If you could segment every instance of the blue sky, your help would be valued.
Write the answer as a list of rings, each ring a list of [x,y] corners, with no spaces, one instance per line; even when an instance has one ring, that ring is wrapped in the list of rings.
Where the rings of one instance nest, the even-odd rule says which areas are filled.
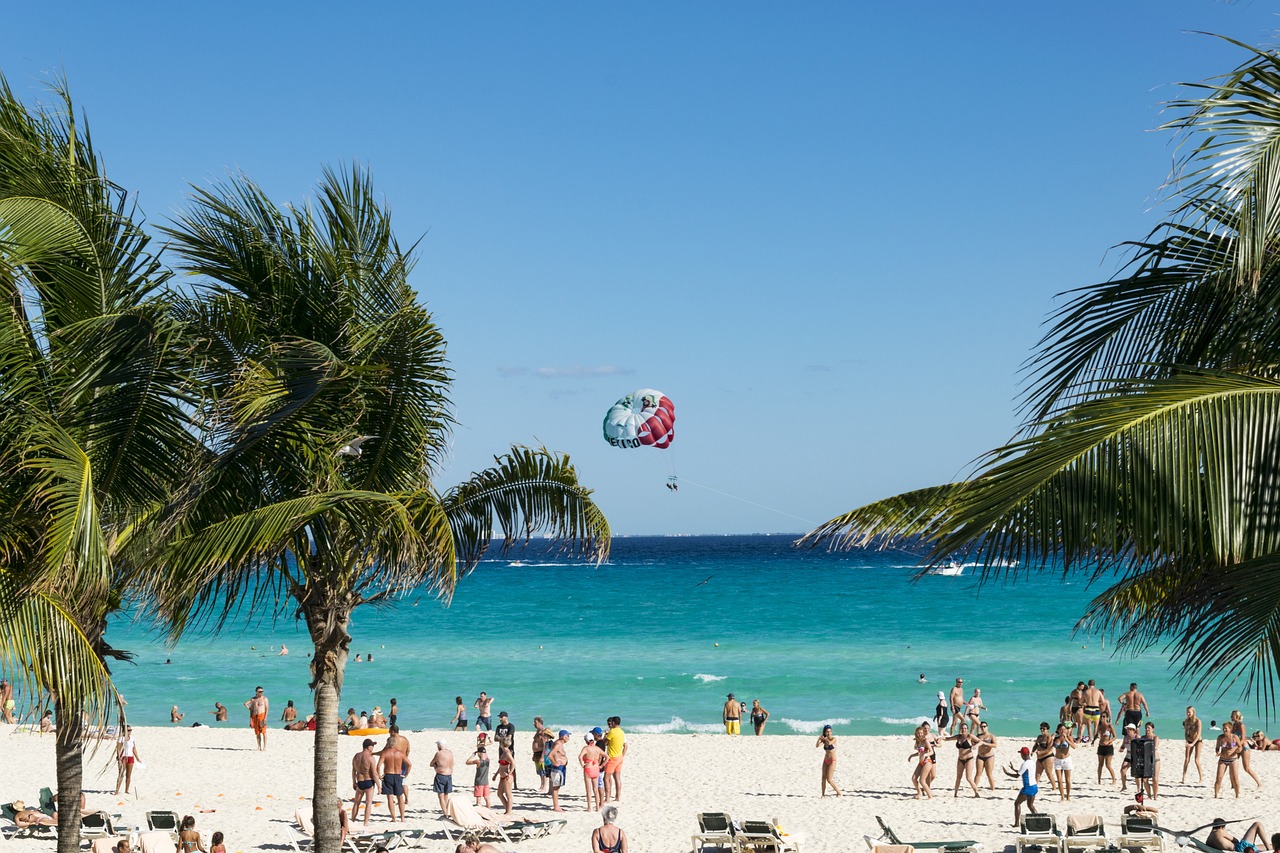
[[[1023,364],[1060,292],[1110,277],[1124,255],[1111,246],[1144,236],[1159,221],[1159,191],[1175,155],[1160,112],[1180,81],[1199,81],[1234,68],[1245,53],[1198,30],[1271,46],[1280,22],[1272,3],[1211,0],[1138,0],[1062,3],[378,3],[77,4],[10,7],[0,33],[0,68],[23,97],[40,98],[48,75],[65,71],[114,180],[133,191],[153,224],[183,207],[187,188],[243,169],[280,201],[305,200],[325,164],[366,163],[391,207],[403,242],[422,238],[414,281],[449,340],[458,428],[444,486],[483,466],[512,443],[541,443],[570,454],[619,533],[797,532],[870,500],[951,479],[1014,432]],[[642,386],[663,389],[677,404],[676,442],[670,451],[617,451],[602,440],[600,422],[612,401]],[[673,472],[684,484],[677,495],[662,486]]]

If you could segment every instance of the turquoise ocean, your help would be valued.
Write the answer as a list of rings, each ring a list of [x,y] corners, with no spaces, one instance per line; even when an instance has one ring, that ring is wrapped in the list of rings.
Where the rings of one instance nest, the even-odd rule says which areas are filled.
[[[980,585],[973,566],[959,576],[928,576],[915,581],[915,557],[900,551],[834,552],[795,549],[792,535],[617,538],[609,561],[599,567],[558,556],[541,542],[500,557],[495,550],[460,585],[448,606],[425,591],[357,611],[341,707],[367,710],[398,698],[402,728],[445,728],[460,694],[469,706],[485,690],[523,731],[539,713],[550,725],[580,731],[617,714],[628,731],[685,733],[718,731],[721,708],[729,691],[748,703],[757,697],[772,714],[766,734],[814,734],[827,722],[840,734],[904,734],[934,711],[936,693],[963,676],[967,691],[980,687],[996,734],[1031,735],[1040,720],[1056,721],[1061,701],[1078,680],[1094,678],[1112,700],[1138,681],[1161,732],[1176,736],[1188,700],[1159,650],[1119,659],[1095,637],[1077,636],[1073,627],[1097,589],[1055,571]],[[216,635],[193,635],[170,647],[146,624],[121,617],[109,629],[108,642],[137,654],[134,661],[113,666],[133,724],[167,726],[170,705],[178,704],[190,722],[211,723],[213,702],[221,701],[233,711],[229,727],[246,725],[242,703],[260,683],[272,701],[274,718],[291,698],[306,714],[309,640],[288,609],[280,616],[264,615]],[[1196,702],[1202,719],[1220,719],[1237,706],[1253,721],[1250,704],[1233,691]],[[374,663],[353,661],[372,652]],[[284,642],[290,655],[274,654]]]

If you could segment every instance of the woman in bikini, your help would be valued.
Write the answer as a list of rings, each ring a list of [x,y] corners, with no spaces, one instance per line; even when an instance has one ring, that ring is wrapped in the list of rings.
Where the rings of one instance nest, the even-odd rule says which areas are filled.
[[[750,711],[750,719],[754,729],[756,737],[762,735],[766,723],[770,713],[762,707],[758,699],[754,699],[752,707]]]
[[[989,728],[987,722],[980,722],[977,733],[978,747],[976,758],[975,781],[980,782],[981,778],[984,773],[988,779],[990,791],[995,791],[993,771],[997,738],[989,732]]]
[[[1241,769],[1254,780],[1257,787],[1261,789],[1261,782],[1259,778],[1250,767],[1250,754],[1252,747],[1240,710],[1233,710],[1228,724],[1233,730],[1241,745],[1240,759]]]
[[[1060,801],[1070,801],[1071,789],[1071,774],[1073,767],[1071,751],[1076,744],[1066,723],[1060,723],[1052,739],[1054,776],[1053,781],[1060,794]]]
[[[1036,776],[1035,783],[1038,787],[1042,773],[1047,778],[1051,787],[1054,779],[1053,766],[1054,749],[1049,723],[1041,722],[1039,734],[1033,744],[1033,751],[1036,757]]]
[[[961,723],[956,735],[943,739],[950,741],[955,741],[957,749],[957,763],[955,784],[953,790],[953,797],[958,797],[958,790],[962,779],[968,782],[974,792],[975,797],[979,796],[974,776],[974,767],[975,763],[974,750],[979,742],[970,736],[967,723]]]
[[[1198,719],[1194,706],[1187,706],[1186,715],[1182,723],[1184,730],[1185,747],[1184,764],[1182,774],[1182,781],[1185,785],[1187,770],[1193,759],[1197,770],[1198,782],[1204,781],[1200,759],[1200,754],[1202,739],[1202,722]]]
[[[916,792],[915,796],[918,800],[923,797],[932,799],[930,783],[932,776],[934,753],[933,743],[927,728],[923,726],[919,726],[915,729],[913,751],[908,757],[908,761],[915,759],[917,763],[912,775],[912,782]]]
[[[600,814],[603,822],[602,826],[594,830],[591,837],[591,843],[592,853],[628,853],[628,843],[625,833],[618,827],[614,825],[618,811],[615,806],[610,805],[605,807]]]
[[[1152,753],[1153,759],[1150,777],[1138,779],[1138,790],[1153,799],[1158,797],[1160,765],[1159,738],[1156,732],[1154,723],[1149,722],[1145,724],[1143,738],[1152,742],[1153,746]]]
[[[578,757],[583,770],[586,798],[587,810],[591,811],[594,803],[595,810],[599,811],[602,804],[602,791],[598,785],[598,781],[606,755],[596,744],[592,734],[588,733],[584,736],[585,744]]]
[[[183,818],[180,826],[177,849],[179,853],[208,853],[207,849],[203,844],[199,832],[194,829],[195,821],[194,816],[188,815]]]
[[[467,728],[467,709],[462,700],[461,695],[455,698],[456,706],[456,712],[454,718],[450,721],[454,726],[454,731],[465,731]]]
[[[1218,798],[1224,774],[1229,775],[1231,786],[1237,798],[1239,797],[1239,772],[1237,760],[1241,750],[1241,746],[1231,726],[1224,725],[1221,732],[1216,741],[1215,750],[1218,760],[1218,766],[1214,786],[1214,797]]]
[[[825,791],[828,784],[838,798],[843,795],[836,785],[834,779],[834,775],[836,764],[836,738],[833,733],[831,725],[825,725],[815,745],[817,747],[821,747],[824,751],[821,776],[821,796],[825,797]]]
[[[1108,715],[1102,715],[1099,720],[1095,738],[1097,746],[1097,780],[1100,785],[1104,766],[1110,775],[1112,784],[1116,782],[1116,773],[1112,763],[1115,750],[1115,730]]]

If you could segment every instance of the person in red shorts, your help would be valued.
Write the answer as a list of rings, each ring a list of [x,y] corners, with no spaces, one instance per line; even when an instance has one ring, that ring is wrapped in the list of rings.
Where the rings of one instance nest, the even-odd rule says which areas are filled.
[[[267,739],[267,719],[269,711],[269,700],[265,695],[263,687],[259,686],[255,689],[255,695],[244,703],[250,714],[250,724],[255,733],[258,749],[265,750]]]

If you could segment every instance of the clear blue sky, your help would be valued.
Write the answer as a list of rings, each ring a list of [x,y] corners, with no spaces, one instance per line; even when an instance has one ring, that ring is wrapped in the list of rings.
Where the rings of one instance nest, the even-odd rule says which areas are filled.
[[[1159,111],[1179,83],[1230,71],[1245,54],[1196,30],[1270,46],[1280,25],[1273,4],[1246,0],[1097,0],[1069,3],[436,2],[168,4],[51,3],[8,7],[0,31],[0,68],[23,97],[39,98],[47,75],[65,71],[115,181],[133,190],[153,224],[183,206],[187,186],[243,169],[280,201],[305,199],[325,164],[367,163],[392,208],[403,242],[423,237],[414,281],[449,340],[459,421],[446,486],[516,441],[568,451],[619,533],[796,532],[877,497],[948,480],[1013,433],[1021,367],[1060,291],[1109,278],[1122,256],[1111,246],[1144,236],[1158,221],[1158,190],[1175,155]],[[662,389],[677,403],[677,441],[669,453],[613,450],[601,438],[600,420],[613,400],[641,386]],[[662,487],[672,464],[685,485],[676,495]]]

